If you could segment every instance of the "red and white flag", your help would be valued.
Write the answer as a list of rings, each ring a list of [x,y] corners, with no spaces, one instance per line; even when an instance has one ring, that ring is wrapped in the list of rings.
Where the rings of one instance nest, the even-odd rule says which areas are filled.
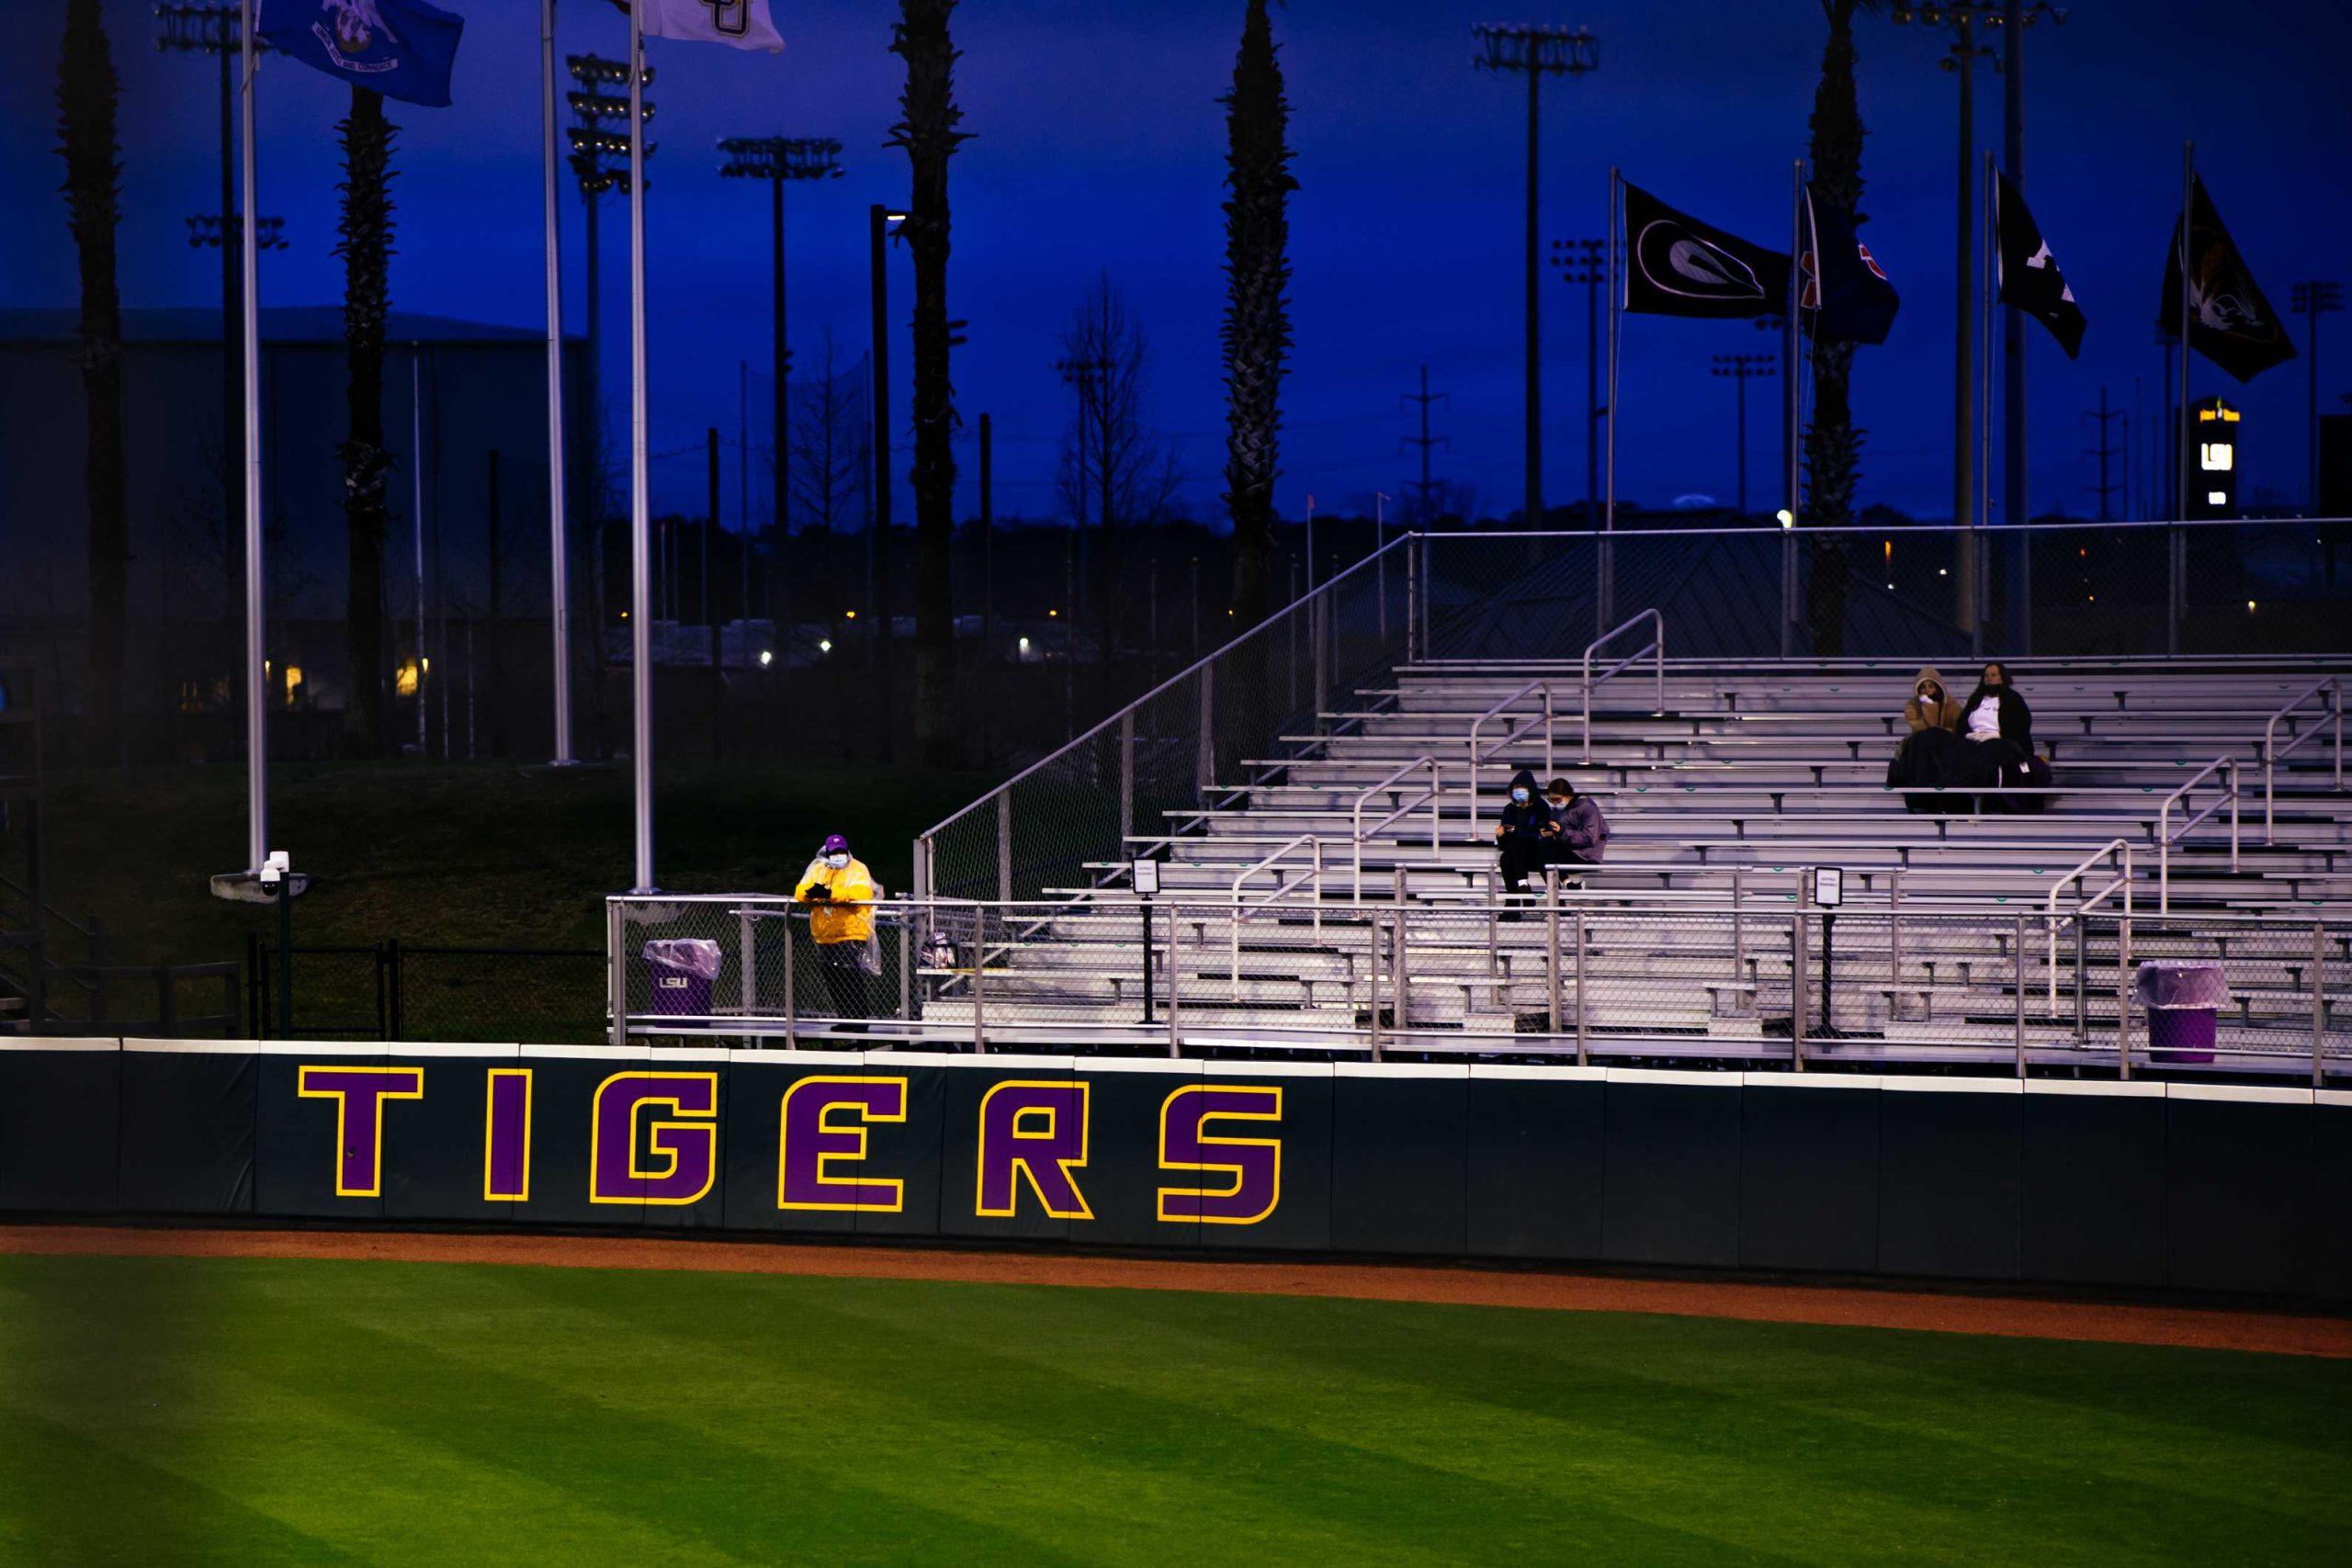
[[[642,7],[641,30],[644,37],[718,43],[740,49],[780,52],[785,46],[773,23],[769,0],[636,0]]]

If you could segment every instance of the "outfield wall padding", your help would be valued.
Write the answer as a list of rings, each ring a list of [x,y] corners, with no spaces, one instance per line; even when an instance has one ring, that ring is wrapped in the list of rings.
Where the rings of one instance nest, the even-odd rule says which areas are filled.
[[[0,1212],[592,1227],[1575,1262],[2352,1297],[2352,1093],[2291,1089],[1440,1064],[1342,1064],[495,1044],[297,1044],[94,1040],[0,1042]]]

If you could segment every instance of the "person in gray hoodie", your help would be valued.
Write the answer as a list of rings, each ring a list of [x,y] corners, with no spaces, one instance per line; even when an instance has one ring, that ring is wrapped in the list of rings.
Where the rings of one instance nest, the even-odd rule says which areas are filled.
[[[1545,787],[1546,801],[1551,812],[1551,821],[1541,830],[1544,840],[1541,863],[1549,865],[1598,865],[1603,861],[1610,828],[1597,801],[1579,793],[1566,777],[1555,777]]]

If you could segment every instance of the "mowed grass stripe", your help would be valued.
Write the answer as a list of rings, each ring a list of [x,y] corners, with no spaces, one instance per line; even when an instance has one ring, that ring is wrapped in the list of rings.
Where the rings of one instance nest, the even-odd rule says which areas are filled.
[[[296,1260],[0,1258],[0,1395],[9,1414],[0,1542],[85,1541],[164,1560],[473,1562],[1229,1561],[1238,1556],[1387,1562],[1592,1554],[1638,1561],[2333,1561],[2352,1515],[2336,1478],[2352,1446],[2352,1364],[2314,1359],[1815,1326],[1355,1301],[812,1278]]]

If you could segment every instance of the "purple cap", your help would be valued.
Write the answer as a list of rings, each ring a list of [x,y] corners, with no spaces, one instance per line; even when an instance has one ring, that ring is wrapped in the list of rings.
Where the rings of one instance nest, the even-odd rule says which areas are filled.
[[[827,835],[820,853],[826,855],[849,852],[850,847],[847,838],[840,833]]]

